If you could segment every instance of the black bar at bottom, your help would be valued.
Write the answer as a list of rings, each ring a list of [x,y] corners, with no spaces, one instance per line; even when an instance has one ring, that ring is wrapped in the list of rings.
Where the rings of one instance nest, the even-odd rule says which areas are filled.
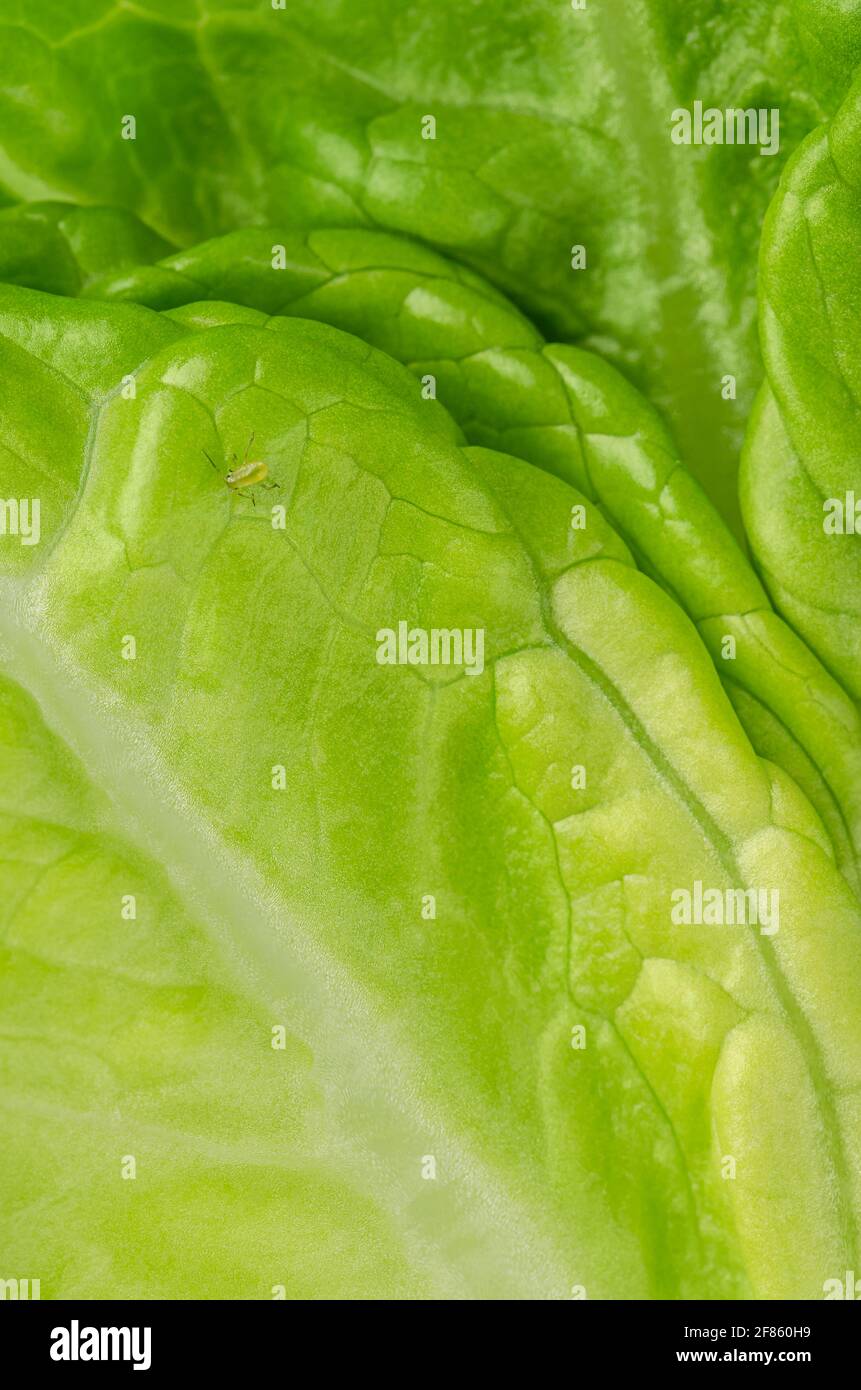
[[[331,1375],[333,1354],[341,1351],[352,1375],[368,1355],[385,1362],[390,1373],[424,1380],[436,1360],[442,1374],[463,1365],[462,1350],[456,1354],[434,1312],[419,1349],[405,1350],[388,1304],[383,1325],[376,1326],[373,1308],[364,1308],[365,1322],[357,1338],[347,1326],[333,1339],[333,1318],[350,1320],[351,1315],[323,1303],[318,1316],[293,1302],[221,1302],[6,1302],[0,1308],[4,1359],[11,1357],[19,1376],[44,1371],[61,1379],[83,1372],[91,1378],[103,1369],[154,1379],[186,1371],[223,1377],[231,1372],[282,1371],[285,1376],[308,1376],[301,1368],[309,1355],[317,1359],[319,1369]],[[610,1373],[618,1369],[696,1371],[700,1366],[779,1368],[802,1365],[820,1374],[853,1364],[859,1330],[857,1314],[828,1302],[698,1303],[574,1302],[535,1340],[533,1323],[518,1332],[507,1315],[504,1334],[497,1339],[482,1327],[470,1327],[475,1354],[492,1362],[496,1347],[512,1349],[512,1331],[521,1352],[554,1346],[576,1375],[584,1355]],[[459,1328],[459,1345],[467,1329]]]

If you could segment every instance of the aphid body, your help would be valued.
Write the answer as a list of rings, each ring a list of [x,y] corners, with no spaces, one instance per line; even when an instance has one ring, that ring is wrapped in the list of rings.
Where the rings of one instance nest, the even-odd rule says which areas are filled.
[[[243,461],[238,463],[236,453],[232,457],[233,465],[224,476],[224,481],[229,490],[240,493],[245,489],[250,489],[261,484],[267,489],[277,488],[281,485],[269,478],[269,466],[264,460],[253,461],[248,458],[254,438],[253,432],[245,451]],[[219,471],[212,457],[204,450],[205,456],[215,471]],[[256,505],[253,492],[249,491],[248,496],[254,505]]]
[[[267,479],[269,471],[267,463],[263,461],[248,461],[228,471],[225,478],[227,486],[233,489],[240,489],[253,486],[263,482]]]

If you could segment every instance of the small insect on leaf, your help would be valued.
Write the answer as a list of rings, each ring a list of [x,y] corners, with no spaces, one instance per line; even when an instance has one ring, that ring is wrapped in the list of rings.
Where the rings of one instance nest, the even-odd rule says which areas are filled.
[[[253,431],[246,447],[242,463],[238,462],[235,452],[231,455],[231,467],[224,476],[225,483],[230,491],[242,495],[242,490],[248,490],[247,495],[252,501],[252,505],[256,505],[254,494],[249,490],[261,485],[268,489],[281,487],[278,483],[269,477],[269,466],[264,460],[248,460],[254,438]],[[203,450],[205,456],[215,471],[220,471],[207,451]]]
[[[248,487],[264,482],[268,476],[268,464],[263,461],[251,461],[243,464],[229,471],[226,476],[226,482],[229,488],[238,489]]]

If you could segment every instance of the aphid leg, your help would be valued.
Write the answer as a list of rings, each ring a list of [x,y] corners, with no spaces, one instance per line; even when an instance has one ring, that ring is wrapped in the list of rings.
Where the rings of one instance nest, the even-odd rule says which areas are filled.
[[[243,463],[247,463],[255,435],[255,431],[252,431],[247,444],[243,460]]]

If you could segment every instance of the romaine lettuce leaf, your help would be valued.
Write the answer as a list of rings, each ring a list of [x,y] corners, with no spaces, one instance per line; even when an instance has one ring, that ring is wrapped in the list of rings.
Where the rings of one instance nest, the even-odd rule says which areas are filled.
[[[0,1],[0,1128],[0,1271],[40,1278],[44,1298],[814,1299],[859,1266],[861,1039],[861,715],[857,325],[861,7],[855,0],[602,0],[577,11],[562,0],[259,4],[258,0]],[[673,144],[672,112],[697,100],[779,112],[780,150]]]
[[[856,82],[839,113],[805,142],[788,170],[763,231],[760,328],[768,377],[749,428],[742,481],[745,520],[766,583],[776,603],[855,700],[861,699],[861,644],[858,639],[861,610],[861,430],[861,356],[858,349],[858,309],[861,275],[856,250],[861,223],[861,174],[857,139],[861,126],[861,83]]]
[[[750,0],[744,5],[685,0],[601,0],[576,11],[564,0],[437,1],[431,8],[381,0],[358,6],[345,0],[292,0],[280,10],[258,0],[150,0],[116,7],[111,0],[70,0],[33,7],[24,0],[4,0],[1,34],[7,78],[0,99],[4,143],[0,185],[13,198],[120,204],[180,246],[253,223],[289,220],[293,226],[371,225],[420,237],[476,267],[516,299],[548,334],[597,348],[632,378],[666,414],[691,469],[737,533],[736,463],[744,426],[760,377],[755,325],[756,255],[761,221],[785,159],[806,134],[837,108],[861,54],[861,13],[854,0]],[[700,98],[726,106],[780,109],[780,151],[769,159],[748,148],[678,147],[670,142],[672,112]],[[736,400],[723,400],[720,383],[727,373],[737,378]],[[573,271],[571,249],[586,247],[587,268]],[[135,140],[120,138],[126,116],[135,118]],[[436,119],[435,139],[421,138],[426,115]]]
[[[140,303],[169,311],[205,295],[224,304],[205,310],[196,302],[181,316],[184,323],[237,322],[237,305],[320,320],[354,333],[403,362],[445,403],[472,443],[503,449],[566,479],[602,508],[646,572],[670,592],[696,622],[754,747],[789,772],[809,797],[828,829],[839,863],[856,891],[861,885],[861,719],[856,705],[792,630],[774,613],[756,575],[717,512],[687,471],[655,409],[599,356],[563,344],[547,345],[534,326],[484,280],[425,247],[375,230],[329,230],[296,235],[275,227],[239,231],[139,267],[113,265],[86,285],[87,296]],[[0,226],[0,258],[18,243]],[[49,279],[51,262],[44,276],[31,264],[32,280]]]
[[[0,291],[0,327],[7,370],[30,372],[44,402],[46,545],[22,550],[2,581],[3,785],[21,789],[5,808],[3,1107],[16,1118],[2,1213],[4,1247],[45,1268],[45,1297],[89,1295],[115,1280],[125,1296],[317,1296],[570,1297],[814,1297],[855,1258],[858,1213],[859,911],[820,820],[792,780],[752,750],[692,621],[634,562],[614,527],[571,485],[509,454],[464,445],[457,423],[390,357],[334,327],[287,317],[200,327],[133,305],[97,305],[8,286]],[[779,930],[674,925],[671,893],[695,882],[779,891]],[[482,669],[378,664],[379,632],[399,625],[485,631]],[[251,436],[279,488],[253,505],[227,488],[217,471]],[[132,1240],[135,1271],[116,1275]],[[129,1155],[138,1161],[134,1183],[120,1177]],[[120,915],[130,893],[140,920]]]

